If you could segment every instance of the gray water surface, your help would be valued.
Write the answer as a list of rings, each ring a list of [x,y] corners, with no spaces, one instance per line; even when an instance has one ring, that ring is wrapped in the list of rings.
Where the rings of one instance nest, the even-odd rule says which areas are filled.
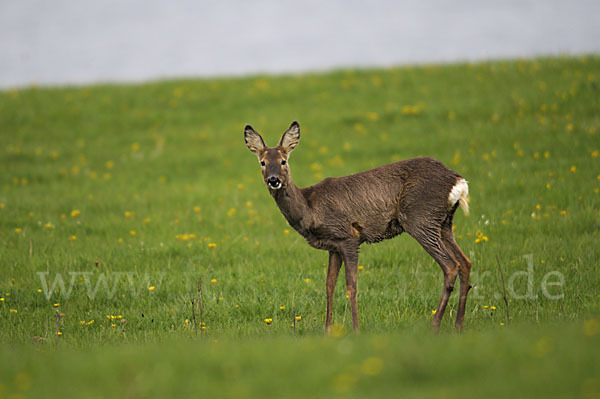
[[[0,87],[5,88],[34,84],[51,85],[141,81],[179,77],[201,77],[313,71],[347,67],[387,66],[416,63],[465,61],[545,55],[600,53],[600,0],[555,1],[551,0],[514,0],[490,1],[478,0],[430,1],[357,1],[353,0],[253,1],[63,0],[0,0]]]

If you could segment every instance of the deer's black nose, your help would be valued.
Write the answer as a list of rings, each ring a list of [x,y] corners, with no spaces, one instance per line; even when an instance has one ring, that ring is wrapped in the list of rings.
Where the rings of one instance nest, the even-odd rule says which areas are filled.
[[[272,176],[267,179],[267,183],[272,187],[274,188],[278,188],[281,186],[281,182],[280,179],[274,176]]]

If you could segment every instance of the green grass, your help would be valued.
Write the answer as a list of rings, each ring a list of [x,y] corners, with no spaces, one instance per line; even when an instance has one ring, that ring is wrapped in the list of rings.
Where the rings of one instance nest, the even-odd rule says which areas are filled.
[[[111,347],[95,346],[86,352],[69,349],[55,351],[42,345],[35,350],[20,346],[2,351],[0,357],[5,393],[17,394],[24,393],[32,397],[252,397],[269,398],[292,397],[355,397],[360,398],[405,396],[424,398],[455,397],[575,397],[592,398],[597,396],[599,387],[600,352],[588,350],[598,347],[598,337],[585,336],[578,325],[573,327],[549,328],[545,331],[530,326],[482,332],[469,331],[460,336],[447,334],[438,335],[413,329],[401,334],[350,336],[340,340],[312,337],[297,339],[281,336],[237,341],[211,342],[182,341],[140,346],[120,344]]]
[[[505,396],[520,389],[527,394],[598,394],[598,318],[600,314],[599,234],[600,224],[600,57],[590,56],[344,72],[292,76],[155,82],[141,85],[108,85],[77,88],[34,88],[0,92],[0,288],[1,394],[36,397],[48,386],[56,386],[55,396],[126,394],[122,396],[183,396],[202,392],[239,397],[284,392],[289,396],[343,393],[344,378],[358,397],[406,392],[415,396],[464,395]],[[457,241],[473,262],[473,289],[467,307],[464,336],[451,333],[457,297],[453,295],[439,336],[428,333],[428,325],[442,289],[442,271],[408,235],[361,249],[358,299],[362,335],[335,339],[323,337],[327,253],[312,249],[288,226],[264,186],[256,159],[243,144],[243,126],[249,122],[273,146],[293,119],[301,122],[302,138],[290,161],[296,185],[308,186],[327,176],[340,176],[406,158],[431,154],[470,181],[471,217],[458,212],[455,220]],[[202,338],[195,339],[189,298],[202,275],[205,329]],[[334,319],[340,330],[351,325],[342,277],[335,296]],[[512,323],[507,325],[496,255],[513,290],[509,300]],[[368,357],[378,357],[384,366],[374,377],[359,370]],[[59,345],[55,349],[55,311],[61,312]],[[290,327],[293,309],[302,317],[294,330]],[[59,275],[66,285],[49,288]]]

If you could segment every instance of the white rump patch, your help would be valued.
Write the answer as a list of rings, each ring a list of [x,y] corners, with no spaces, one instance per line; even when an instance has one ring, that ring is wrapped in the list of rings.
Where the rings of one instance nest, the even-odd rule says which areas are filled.
[[[468,197],[468,185],[466,179],[460,178],[450,191],[448,199],[449,204],[452,208],[458,201],[465,214],[469,214]]]

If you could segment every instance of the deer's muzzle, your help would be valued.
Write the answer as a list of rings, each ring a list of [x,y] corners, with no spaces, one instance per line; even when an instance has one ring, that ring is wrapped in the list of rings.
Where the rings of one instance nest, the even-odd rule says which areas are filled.
[[[267,179],[267,183],[269,186],[270,187],[274,189],[278,189],[281,188],[282,184],[280,179],[278,177],[272,176]]]

